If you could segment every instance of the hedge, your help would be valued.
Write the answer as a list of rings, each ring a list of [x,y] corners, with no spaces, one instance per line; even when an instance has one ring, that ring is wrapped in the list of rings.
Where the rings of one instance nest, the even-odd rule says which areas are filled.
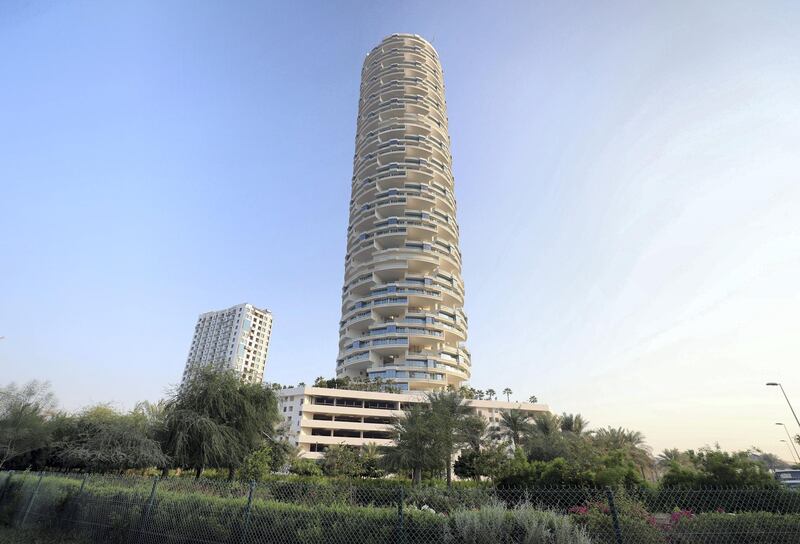
[[[705,513],[681,519],[670,531],[669,540],[670,544],[728,544],[732,542],[747,542],[747,544],[800,544],[800,515],[796,514],[783,515],[765,512],[750,512],[737,514],[715,513]]]

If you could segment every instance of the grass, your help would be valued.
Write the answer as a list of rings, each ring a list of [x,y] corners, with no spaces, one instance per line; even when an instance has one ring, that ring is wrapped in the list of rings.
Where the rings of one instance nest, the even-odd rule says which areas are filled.
[[[0,526],[0,541],[4,544],[88,544],[88,540],[61,534],[56,532],[48,532],[32,529],[22,529]]]

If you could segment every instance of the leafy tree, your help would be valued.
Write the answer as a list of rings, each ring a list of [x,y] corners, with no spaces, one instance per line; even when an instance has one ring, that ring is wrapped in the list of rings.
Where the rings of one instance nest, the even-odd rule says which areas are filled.
[[[622,451],[639,469],[643,479],[646,477],[647,472],[653,473],[654,465],[655,464],[649,449],[646,445],[644,435],[638,431],[634,431],[622,428],[616,428],[608,427],[595,432],[593,438],[593,443],[598,450],[603,453],[610,453],[614,451]]]
[[[249,454],[243,461],[240,471],[240,477],[245,480],[258,482],[266,480],[272,472],[273,466],[273,461],[271,449],[268,445]]]
[[[41,448],[47,445],[50,433],[48,418],[55,406],[55,398],[51,391],[49,382],[40,382],[34,380],[20,387],[13,383],[0,389],[0,469],[8,461],[13,458]]]
[[[504,470],[509,461],[506,448],[503,444],[493,443],[489,443],[483,447],[477,460],[477,471],[480,476],[485,476],[496,482]]]
[[[322,471],[326,476],[339,477],[354,477],[361,476],[364,470],[361,458],[358,451],[354,448],[341,444],[339,445],[331,445],[325,452],[322,461]]]
[[[485,418],[478,415],[471,414],[464,417],[459,426],[458,432],[460,436],[458,442],[477,454],[480,452],[488,437],[489,433],[488,423]]]
[[[533,395],[528,398],[529,402],[534,404],[538,403],[538,398],[534,395]]]
[[[730,453],[717,449],[704,448],[696,452],[690,450],[685,453],[691,463],[687,465],[682,465],[673,460],[661,482],[664,487],[687,487],[691,488],[710,487],[739,487],[762,488],[776,488],[780,485],[762,462],[752,459],[749,452],[742,451]]]
[[[491,389],[487,389],[486,392],[486,394],[488,398],[488,400],[491,400],[496,399],[496,394],[495,390]]]
[[[392,424],[392,433],[394,437],[395,445],[383,449],[383,463],[390,470],[410,470],[412,474],[412,484],[417,485],[421,482],[423,470],[441,468],[435,445],[435,429],[432,423],[431,411],[429,406],[417,404],[412,404],[404,410],[404,414]]]
[[[470,408],[466,404],[462,395],[458,392],[436,391],[428,394],[428,400],[430,407],[431,419],[434,429],[434,443],[441,465],[445,467],[447,485],[450,486],[452,482],[452,466],[453,458],[462,444],[464,423],[471,414]]]
[[[86,409],[78,415],[63,418],[54,433],[52,448],[51,464],[71,469],[77,468],[94,472],[106,472],[134,468],[163,467],[168,465],[169,459],[162,451],[158,442],[148,435],[149,430],[146,418],[140,413],[135,411],[123,415],[107,405],[98,405]]]
[[[480,480],[480,473],[478,465],[480,453],[473,450],[464,450],[456,460],[453,466],[453,471],[458,478],[465,479],[471,479]]]
[[[508,387],[503,390],[503,394],[507,396],[507,401],[510,402],[510,395],[513,394],[513,391],[509,388]]]
[[[273,437],[276,425],[280,418],[274,391],[262,384],[242,382],[233,372],[204,368],[174,392],[167,402],[162,444],[177,466],[192,468],[199,477],[205,467],[228,468],[230,478],[247,455],[263,446],[265,440]]]

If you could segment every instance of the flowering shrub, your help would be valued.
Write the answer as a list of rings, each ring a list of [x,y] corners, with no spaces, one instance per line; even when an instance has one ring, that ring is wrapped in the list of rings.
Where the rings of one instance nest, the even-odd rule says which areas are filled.
[[[660,530],[653,515],[646,509],[642,503],[632,499],[625,492],[616,492],[615,497],[615,502],[620,530],[628,541],[646,544],[664,544],[666,541],[664,533]],[[612,515],[608,504],[604,501],[587,501],[583,504],[574,506],[569,509],[569,514],[578,524],[583,526],[594,542],[612,544],[616,543],[616,538]]]

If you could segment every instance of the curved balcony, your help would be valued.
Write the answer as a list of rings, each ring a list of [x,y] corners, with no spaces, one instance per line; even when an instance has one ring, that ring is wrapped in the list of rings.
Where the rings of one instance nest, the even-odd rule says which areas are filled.
[[[406,384],[409,389],[435,389],[458,384],[469,378],[469,353],[462,347],[466,337],[467,322],[463,312],[464,295],[453,179],[442,70],[435,50],[421,38],[411,35],[392,35],[375,48],[364,61],[360,91],[347,240],[337,375],[363,376],[392,371],[396,382]]]

